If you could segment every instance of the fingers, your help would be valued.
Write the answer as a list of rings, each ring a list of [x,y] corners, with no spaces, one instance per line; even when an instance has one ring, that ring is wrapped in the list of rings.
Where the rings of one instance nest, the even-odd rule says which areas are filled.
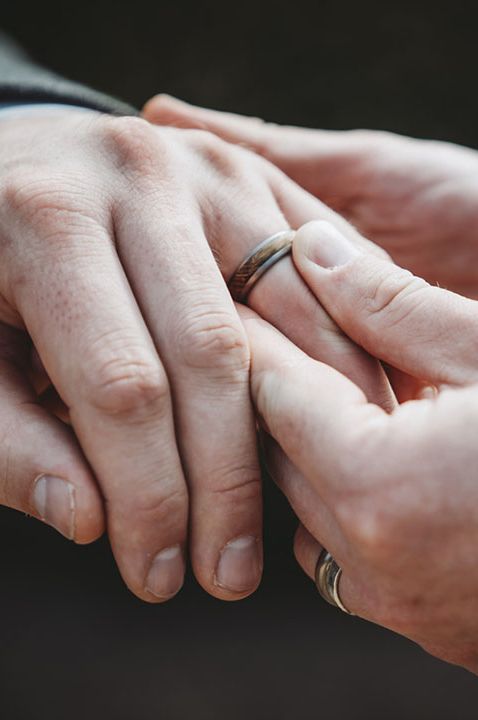
[[[78,543],[88,543],[99,537],[104,530],[104,516],[102,499],[87,463],[70,429],[54,418],[35,402],[35,394],[20,369],[25,342],[21,333],[0,324],[0,503],[34,516],[50,525],[67,538]]]
[[[297,233],[293,251],[295,265],[310,288],[344,332],[374,356],[405,372],[438,385],[448,383],[460,385],[477,380],[476,345],[478,334],[477,307],[476,302],[430,285],[401,268],[361,251],[329,223],[309,223]]]
[[[311,580],[315,583],[315,574],[318,561],[323,548],[320,544],[308,531],[303,525],[299,525],[296,532],[294,540],[294,553],[297,561],[301,567]],[[371,620],[372,619],[369,615],[369,601],[366,594],[357,581],[351,578],[350,573],[343,569],[339,582],[338,590],[340,599],[347,609],[355,615]],[[336,556],[332,553],[333,557],[337,561]]]
[[[292,508],[301,522],[315,538],[333,548],[337,555],[342,557],[346,555],[342,533],[331,510],[325,503],[319,493],[318,482],[314,486],[302,475],[285,454],[278,443],[264,433],[262,443],[267,470],[287,498]],[[317,468],[317,474],[320,474],[320,468]]]
[[[161,191],[142,204],[141,218],[127,203],[118,212],[116,226],[121,257],[167,371],[173,392],[177,435],[190,494],[190,556],[196,577],[208,592],[223,599],[236,600],[255,590],[262,575],[262,508],[260,471],[257,454],[255,424],[249,391],[249,353],[245,333],[201,227],[193,213],[188,214],[189,200],[180,201],[182,189],[177,188],[174,202]],[[180,208],[181,215],[175,214],[174,207]],[[147,252],[150,260],[143,262]]]
[[[183,581],[184,567],[183,551],[187,532],[187,492],[176,445],[171,401],[167,378],[128,284],[103,221],[84,216],[84,207],[51,209],[51,198],[37,193],[23,202],[21,215],[23,235],[29,239],[29,253],[11,258],[12,276],[24,276],[33,255],[43,271],[29,275],[29,283],[14,283],[11,301],[19,310],[38,351],[45,369],[69,410],[72,424],[100,484],[107,503],[108,527],[114,553],[126,584],[141,598],[151,601],[166,599],[178,591]],[[33,211],[42,222],[30,223]]]
[[[361,349],[344,334],[304,284],[290,258],[285,258],[268,271],[249,295],[248,303],[258,314],[276,327],[310,356],[328,364],[346,375],[362,389],[369,400],[391,411],[396,406],[396,400],[388,380],[379,362]],[[324,217],[339,225],[355,241],[357,233],[332,211],[279,173],[279,178],[274,172],[271,180],[272,188],[289,226],[297,227],[314,217]]]
[[[425,507],[436,513],[435,495],[439,458],[428,468],[424,466],[422,448],[427,447],[446,413],[446,406],[427,401],[405,404],[389,415],[376,405],[368,403],[359,388],[331,368],[306,356],[276,330],[246,310],[242,314],[251,349],[251,392],[262,425],[289,458],[282,477],[280,465],[275,467],[280,485],[309,533],[332,554],[343,571],[340,583],[340,595],[345,606],[362,617],[393,626],[387,614],[392,599],[387,584],[382,584],[377,567],[388,568],[396,546],[392,536],[399,537],[400,523],[396,518],[413,517]],[[404,503],[404,485],[417,469],[431,478],[425,493],[432,492],[432,497],[416,493],[414,484]],[[319,548],[314,542],[308,557],[298,556],[310,576],[317,561]],[[415,538],[403,542],[414,550]],[[450,435],[448,423],[444,435]]]
[[[260,315],[275,325],[310,355],[332,365],[349,376],[363,388],[369,399],[391,410],[396,402],[388,381],[379,363],[371,358],[340,332],[301,281],[290,259],[286,258],[268,272],[250,294],[248,302]],[[228,279],[245,256],[257,243],[273,233],[287,227],[297,227],[317,217],[327,218],[336,223],[356,241],[370,247],[372,252],[382,252],[363,238],[339,216],[293,183],[275,168],[258,158],[242,152],[236,168],[248,167],[248,190],[223,218],[221,232],[222,242],[214,242],[214,232],[208,232],[208,238],[213,246],[224,276]],[[228,187],[223,182],[215,194],[220,204],[230,207],[230,197],[223,198]],[[240,152],[223,145],[214,149],[216,157],[219,150],[226,158],[230,155],[234,158]],[[263,177],[269,184],[269,198],[264,193],[264,181],[258,182]],[[269,208],[276,204],[275,215]],[[263,234],[259,232],[259,227],[264,227]],[[236,170],[235,181],[239,177]]]
[[[335,208],[347,210],[357,195],[362,196],[367,158],[371,156],[381,142],[384,134],[367,131],[330,131],[280,126],[255,118],[198,107],[161,93],[148,101],[142,111],[143,116],[152,123],[187,128],[197,128],[212,132],[228,142],[242,145],[267,158],[307,190]]]
[[[294,553],[298,563],[311,580],[315,580],[315,572],[318,560],[323,547],[304,526],[303,524],[299,524],[294,539]]]
[[[242,314],[251,350],[251,392],[257,411],[266,430],[278,443],[294,465],[313,485],[326,505],[335,508],[338,493],[346,493],[349,488],[337,481],[343,478],[343,469],[348,463],[352,468],[358,450],[373,441],[377,443],[388,428],[388,415],[376,405],[369,404],[360,389],[345,377],[325,364],[312,360],[267,323],[248,311]],[[352,469],[347,478],[348,483],[354,474]]]
[[[255,118],[246,117],[230,113],[225,113],[198,107],[164,94],[160,94],[154,97],[147,102],[142,111],[142,115],[150,122],[163,125],[173,125],[177,127],[202,129],[212,132],[228,142],[246,145],[258,153],[271,130],[276,129]]]

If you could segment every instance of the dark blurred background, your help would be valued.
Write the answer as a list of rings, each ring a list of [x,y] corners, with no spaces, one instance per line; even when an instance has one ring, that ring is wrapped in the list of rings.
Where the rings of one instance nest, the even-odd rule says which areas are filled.
[[[180,597],[165,606],[147,606],[131,596],[120,581],[105,540],[85,549],[71,545],[47,528],[12,511],[0,510],[0,718],[7,720],[216,720],[303,720],[316,717],[331,720],[475,720],[478,715],[478,680],[464,671],[438,662],[404,639],[326,607],[292,560],[291,545],[295,521],[269,480],[266,484],[266,574],[260,590],[251,598],[238,604],[224,604],[205,595],[190,577]],[[44,64],[63,74],[140,105],[154,92],[165,91],[203,105],[257,115],[280,122],[335,128],[373,127],[478,146],[477,60],[478,6],[476,2],[333,2],[324,0],[205,2],[131,0],[127,2],[78,1],[2,2],[0,24]]]

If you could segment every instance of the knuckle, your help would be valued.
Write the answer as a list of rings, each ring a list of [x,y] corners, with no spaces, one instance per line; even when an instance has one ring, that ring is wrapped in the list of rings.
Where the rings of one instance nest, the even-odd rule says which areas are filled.
[[[219,175],[224,176],[236,176],[242,164],[240,161],[240,154],[235,146],[231,145],[212,133],[206,130],[189,130],[188,133],[193,146],[205,163]]]
[[[417,307],[421,300],[421,296],[429,287],[425,280],[415,277],[410,271],[392,266],[387,267],[374,277],[370,278],[371,282],[367,285],[372,289],[368,292],[364,292],[360,301],[364,312],[368,318],[381,324],[386,322],[387,327],[391,327],[401,322]]]
[[[392,557],[397,548],[399,538],[395,530],[396,524],[391,521],[389,513],[375,499],[368,497],[369,502],[361,502],[356,499],[349,502],[344,502],[338,513],[339,521],[345,532],[347,538],[357,555],[370,566],[382,565]]]
[[[169,389],[167,380],[160,365],[145,361],[123,361],[116,360],[107,364],[92,374],[95,380],[86,385],[87,400],[92,407],[106,415],[115,416],[149,416],[164,412],[169,406]]]
[[[261,499],[261,479],[259,467],[247,465],[237,465],[216,469],[213,474],[209,476],[207,489],[213,494],[218,496],[225,501],[239,513],[251,507],[251,503],[260,503]]]
[[[358,478],[358,489],[351,490],[348,497],[344,494],[336,506],[337,519],[347,539],[360,561],[370,568],[382,571],[388,568],[398,557],[405,558],[409,554],[413,525],[411,508],[402,499],[403,492],[395,487],[397,478],[388,477],[385,472],[378,482],[361,486]]]
[[[6,210],[16,215],[24,214],[26,208],[36,203],[39,193],[42,195],[47,188],[46,177],[35,177],[29,172],[17,170],[11,172],[2,179],[2,204]]]
[[[14,171],[2,181],[2,194],[3,204],[16,215],[28,218],[44,208],[58,207],[64,204],[65,195],[61,183],[47,175],[34,174],[21,171]]]
[[[184,364],[191,369],[204,370],[211,370],[238,371],[242,378],[249,368],[249,351],[245,335],[240,325],[231,318],[217,313],[205,312],[195,316],[178,332],[177,343],[177,349],[179,356]]]
[[[158,160],[160,156],[165,154],[167,146],[161,139],[161,133],[148,122],[141,118],[128,116],[120,118],[105,118],[101,133],[104,145],[113,158],[116,166],[124,173],[131,173],[135,175],[142,176],[151,174],[158,165]]]
[[[43,240],[77,232],[88,232],[100,222],[99,205],[92,201],[79,182],[65,174],[41,174],[33,172],[15,171],[2,182],[2,215],[9,218],[13,217],[22,224],[34,228],[37,235],[41,236]]]
[[[403,526],[403,503],[397,501],[396,490],[397,480],[394,461],[389,463],[385,461],[378,467],[370,458],[386,457],[387,449],[381,436],[381,426],[369,423],[366,428],[349,436],[346,442],[346,450],[339,459],[336,473],[343,479],[339,485],[340,489],[335,491],[335,507],[337,520],[350,544],[363,560],[372,565],[380,564],[389,559],[401,542]],[[392,457],[389,450],[387,456]]]
[[[129,512],[139,518],[141,526],[147,526],[151,524],[158,525],[162,527],[171,527],[177,524],[179,519],[186,524],[186,518],[188,498],[184,484],[175,484],[170,487],[165,486],[159,482],[147,488],[143,488],[140,492],[136,492],[133,498],[130,498]]]

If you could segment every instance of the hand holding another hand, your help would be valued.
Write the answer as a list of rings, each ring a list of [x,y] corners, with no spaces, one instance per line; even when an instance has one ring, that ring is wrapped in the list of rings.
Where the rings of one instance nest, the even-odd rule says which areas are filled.
[[[345,333],[377,358],[438,388],[438,395],[406,402],[389,413],[368,400],[355,384],[336,371],[302,353],[276,331],[246,309],[243,316],[251,347],[252,389],[256,408],[271,439],[265,441],[268,466],[302,523],[295,543],[296,556],[304,569],[312,578],[322,545],[330,551],[341,568],[340,595],[345,606],[353,612],[411,638],[433,654],[478,672],[478,636],[476,548],[478,541],[478,502],[476,429],[478,425],[478,371],[475,358],[478,339],[478,303],[432,286],[397,266],[361,251],[327,223],[312,223],[299,230],[294,245],[294,263],[311,290]]]
[[[195,107],[170,97],[159,95],[148,102],[143,112],[150,121],[187,128],[201,128],[215,133],[227,141],[248,147],[269,160],[305,189],[342,214],[365,236],[386,250],[396,262],[429,281],[471,297],[478,297],[476,229],[478,225],[478,152],[449,143],[414,139],[386,132],[365,130],[331,131],[277,126],[257,119]]]
[[[273,233],[318,218],[327,219],[360,244],[362,240],[353,228],[258,155],[228,144],[205,131],[157,128],[140,119],[103,116],[97,113],[66,108],[5,112],[0,122],[0,325],[3,341],[0,347],[2,412],[0,419],[1,502],[40,517],[77,542],[90,542],[102,532],[105,514],[113,550],[125,583],[142,599],[155,603],[172,597],[182,584],[187,551],[197,579],[209,593],[231,601],[250,594],[260,581],[262,567],[261,490],[254,415],[249,392],[249,349],[245,333],[225,282],[252,247]],[[250,305],[310,355],[336,367],[361,387],[370,400],[391,408],[395,399],[380,364],[342,334],[307,289],[287,257],[267,274],[250,294]],[[32,345],[42,383],[29,383]],[[68,415],[74,432],[49,411],[53,406],[58,417]]]

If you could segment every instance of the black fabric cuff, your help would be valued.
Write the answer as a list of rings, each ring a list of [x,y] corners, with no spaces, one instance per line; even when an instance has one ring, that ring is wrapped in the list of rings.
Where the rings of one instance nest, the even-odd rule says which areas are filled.
[[[130,105],[107,95],[72,81],[63,78],[48,70],[37,65],[25,54],[23,50],[4,34],[0,32],[0,102],[49,102],[76,105],[115,115],[138,115],[138,110]]]

